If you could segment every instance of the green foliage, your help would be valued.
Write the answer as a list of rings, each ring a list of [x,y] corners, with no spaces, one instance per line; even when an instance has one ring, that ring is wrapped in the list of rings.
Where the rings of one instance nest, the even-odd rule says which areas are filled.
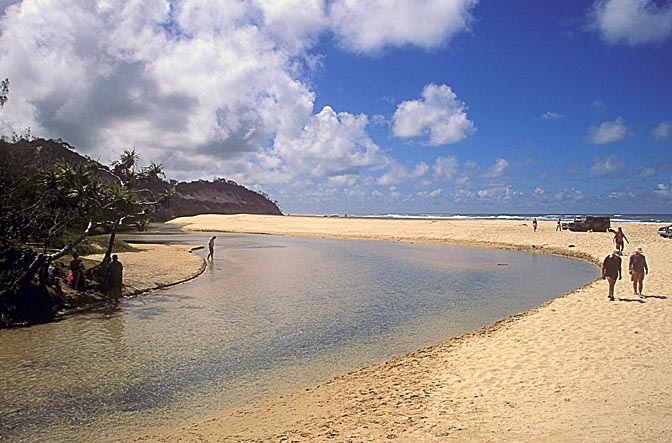
[[[97,236],[89,237],[78,246],[76,251],[80,256],[104,253],[109,245],[110,235],[101,235]],[[113,251],[117,253],[122,252],[139,252],[140,250],[125,242],[115,238],[113,246]]]
[[[81,256],[100,254],[104,254],[109,246],[110,234],[95,235],[86,238],[71,250],[68,257],[74,253],[76,253]],[[138,249],[127,243],[118,239],[114,239],[113,250],[116,252],[138,252]],[[54,240],[54,248],[61,248],[75,239],[75,233],[70,232]]]
[[[3,290],[0,297],[0,327],[12,324],[31,323],[48,320],[52,318],[60,302],[56,291],[50,290],[34,281],[30,281],[21,293],[7,291],[3,289],[10,287],[12,282],[20,275],[21,270],[29,265],[33,257],[33,251],[26,247],[19,247],[0,241],[0,286]]]
[[[3,190],[0,200],[0,236],[5,242],[24,244],[30,242],[40,243],[47,247],[49,239],[57,235],[67,226],[75,228],[77,216],[76,207],[59,194],[59,190],[51,187],[44,180],[43,173],[29,170],[16,163],[11,157],[0,163],[0,186]]]
[[[29,264],[32,257],[32,251],[27,247],[20,247],[0,241],[0,287],[8,287],[14,280],[21,269]]]
[[[150,185],[160,182],[163,175],[162,165],[153,163],[142,169],[137,164],[139,158],[134,149],[125,151],[119,161],[115,162],[111,171],[94,162],[59,162],[40,170],[31,170],[10,160],[0,163],[0,185],[3,191],[0,197],[0,241],[3,247],[0,251],[0,315],[7,319],[24,318],[21,310],[27,309],[26,299],[31,293],[32,301],[45,303],[50,299],[48,291],[36,287],[34,277],[39,269],[64,256],[77,252],[83,255],[92,252],[105,254],[100,264],[107,263],[113,250],[121,251],[126,248],[115,241],[115,235],[125,218],[134,218],[140,227],[144,227],[153,208],[167,204],[174,193],[174,188],[170,187],[156,196]],[[95,241],[82,242],[93,230],[103,228],[110,234],[102,238],[102,244]],[[41,319],[48,309],[32,313]]]

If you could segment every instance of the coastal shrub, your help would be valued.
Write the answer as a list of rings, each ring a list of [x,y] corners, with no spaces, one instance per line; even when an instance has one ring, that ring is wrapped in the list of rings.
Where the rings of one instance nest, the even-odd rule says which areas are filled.
[[[53,319],[62,302],[55,287],[51,287],[34,282],[29,285],[20,293],[10,293],[9,297],[3,300],[0,315],[0,320],[3,326],[22,324],[32,324],[45,322]]]
[[[9,288],[21,269],[29,264],[34,256],[33,251],[28,248],[21,248],[11,245],[4,241],[0,240],[0,299]]]
[[[20,291],[16,291],[12,286],[22,270],[29,266],[37,253],[28,248],[19,248],[0,241],[0,327],[18,324],[43,322],[52,319],[61,302],[57,288],[50,288],[38,281],[32,281]]]

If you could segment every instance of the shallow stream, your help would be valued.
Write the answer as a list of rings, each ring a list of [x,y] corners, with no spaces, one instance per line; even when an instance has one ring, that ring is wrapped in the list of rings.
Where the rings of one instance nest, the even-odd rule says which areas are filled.
[[[385,242],[222,234],[218,232],[216,258],[201,277],[182,285],[123,301],[119,310],[105,309],[75,316],[50,324],[0,331],[0,442],[78,442],[111,441],[152,427],[171,426],[221,410],[324,382],[340,374],[427,346],[532,308],[597,278],[598,268],[583,262],[553,256],[489,249]],[[212,233],[165,234],[134,237],[136,241],[166,242],[205,245]],[[205,257],[207,249],[194,252]]]

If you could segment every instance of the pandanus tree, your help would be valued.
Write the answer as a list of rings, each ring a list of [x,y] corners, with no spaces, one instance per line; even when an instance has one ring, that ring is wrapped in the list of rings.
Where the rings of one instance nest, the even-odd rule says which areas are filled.
[[[143,228],[149,219],[149,212],[156,207],[165,206],[174,195],[174,188],[171,187],[157,195],[152,189],[157,187],[151,186],[165,176],[162,165],[152,162],[147,167],[138,167],[139,157],[134,148],[123,152],[118,161],[113,163],[112,173],[118,181],[117,186],[113,187],[116,191],[107,210],[111,224],[110,238],[107,250],[102,263],[109,262],[116,234],[119,227],[126,217],[134,217],[137,225]]]
[[[89,235],[92,229],[98,226],[109,227],[110,237],[107,249],[100,266],[109,262],[116,234],[125,217],[146,217],[155,206],[167,204],[174,194],[174,189],[170,188],[157,194],[144,185],[151,185],[153,181],[160,180],[163,174],[161,165],[153,163],[145,169],[137,166],[139,158],[134,150],[126,150],[110,171],[95,163],[57,163],[34,179],[22,184],[24,191],[35,196],[13,204],[20,207],[13,212],[17,222],[22,220],[28,228],[28,232],[18,232],[12,236],[15,243],[25,242],[25,238],[40,239],[45,245],[42,252],[35,253],[29,265],[20,272],[10,288],[13,294],[18,294],[29,284],[40,267],[69,253]],[[66,229],[78,232],[75,238],[53,253],[47,253],[46,246],[50,238],[60,234]],[[26,190],[26,186],[34,188]]]

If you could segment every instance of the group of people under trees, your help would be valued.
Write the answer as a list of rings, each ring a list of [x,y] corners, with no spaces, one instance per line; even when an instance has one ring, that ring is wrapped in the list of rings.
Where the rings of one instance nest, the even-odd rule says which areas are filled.
[[[117,254],[114,254],[106,266],[105,273],[107,291],[109,302],[114,305],[118,305],[121,294],[123,283],[123,265],[119,260]],[[70,263],[70,273],[68,277],[68,283],[74,290],[82,291],[86,289],[88,279],[87,272],[84,261],[80,258],[78,254],[74,252],[73,259]],[[214,260],[215,244],[216,236],[212,236],[208,243],[209,254],[206,260]]]
[[[621,256],[623,255],[624,243],[629,241],[623,232],[620,226],[615,233],[614,238],[614,242],[616,246],[612,253],[605,258],[602,265],[602,278],[607,280],[609,285],[608,296],[609,300],[614,301],[614,290],[616,281],[622,279],[622,261]],[[639,246],[629,258],[628,265],[628,269],[633,285],[634,294],[644,298],[643,292],[643,283],[644,277],[648,272],[648,265],[642,249]]]
[[[118,305],[123,283],[123,265],[119,260],[117,254],[114,254],[106,266],[105,275],[107,287],[108,299],[111,304]],[[74,290],[82,291],[86,289],[87,281],[87,273],[84,261],[80,258],[78,254],[74,252],[73,259],[70,263],[70,274],[68,277],[68,283]]]

